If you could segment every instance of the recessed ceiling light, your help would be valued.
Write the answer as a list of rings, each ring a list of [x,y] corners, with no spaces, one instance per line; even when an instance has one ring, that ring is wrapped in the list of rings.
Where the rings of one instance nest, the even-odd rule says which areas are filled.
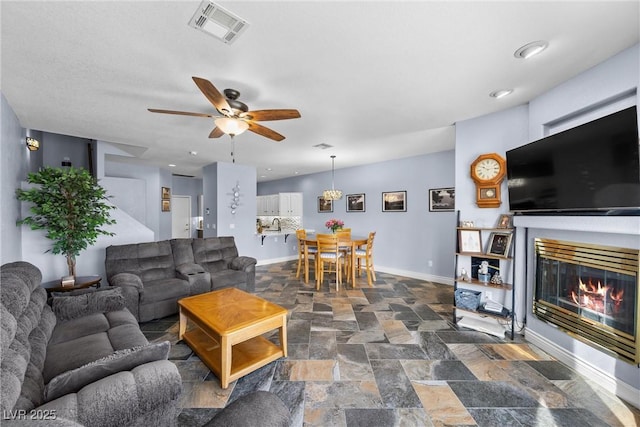
[[[548,43],[545,41],[536,41],[527,44],[521,47],[514,52],[514,57],[521,59],[527,59],[538,54],[544,50],[548,47]]]
[[[272,168],[268,167],[270,168],[266,168],[267,171],[272,171]]]
[[[196,156],[198,154],[197,151],[190,151],[189,154],[193,156]]]
[[[514,91],[511,89],[501,89],[503,90],[498,90],[490,93],[489,96],[498,99],[504,97],[512,93]]]
[[[171,167],[175,167],[177,165],[173,164],[170,164],[167,166]]]

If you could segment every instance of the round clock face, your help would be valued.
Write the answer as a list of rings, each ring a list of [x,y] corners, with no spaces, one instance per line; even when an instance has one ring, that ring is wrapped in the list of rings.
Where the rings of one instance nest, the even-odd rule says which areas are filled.
[[[496,177],[500,172],[500,165],[498,161],[494,159],[484,159],[475,165],[474,171],[476,176],[480,179],[485,180],[490,180]]]

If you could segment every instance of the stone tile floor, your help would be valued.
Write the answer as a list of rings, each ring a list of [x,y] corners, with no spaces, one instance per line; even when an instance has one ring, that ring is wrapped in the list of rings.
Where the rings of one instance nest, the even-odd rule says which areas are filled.
[[[521,338],[512,341],[453,326],[451,320],[453,290],[450,286],[382,273],[373,287],[368,287],[365,280],[359,279],[357,288],[343,287],[339,292],[326,281],[320,292],[295,277],[295,261],[257,267],[256,294],[288,309],[288,356],[264,367],[234,382],[225,390],[221,389],[219,381],[185,344],[177,341],[177,316],[140,324],[149,341],[169,339],[172,344],[170,358],[179,368],[184,384],[179,421],[180,426],[201,426],[222,407],[252,390],[270,390],[278,394],[291,411],[294,426],[631,426],[640,426],[640,410],[627,404]],[[267,336],[277,342],[277,333]]]

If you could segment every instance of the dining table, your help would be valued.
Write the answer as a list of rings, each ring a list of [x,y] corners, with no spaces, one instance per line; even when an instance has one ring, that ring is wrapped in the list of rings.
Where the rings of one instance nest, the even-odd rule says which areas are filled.
[[[350,257],[350,269],[348,277],[351,281],[353,287],[355,287],[356,268],[355,267],[356,257],[355,253],[357,248],[367,244],[368,236],[356,236],[358,235],[347,236],[339,235],[338,246],[344,249],[351,249],[347,252]],[[317,246],[317,234],[308,234],[304,240],[305,244],[309,246]],[[316,274],[318,274],[316,269]]]

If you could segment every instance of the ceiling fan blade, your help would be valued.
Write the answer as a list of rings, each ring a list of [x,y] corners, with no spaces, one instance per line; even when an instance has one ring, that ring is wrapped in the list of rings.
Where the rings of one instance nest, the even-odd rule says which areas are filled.
[[[168,110],[156,109],[148,108],[148,111],[156,113],[172,114],[177,115],[183,115],[200,117],[204,117],[213,118],[214,116],[210,114],[202,113],[188,112],[180,111]]]
[[[286,138],[282,135],[268,128],[253,122],[247,121],[249,125],[249,130],[255,133],[260,135],[271,139],[278,142],[279,142]]]
[[[216,127],[211,131],[210,135],[209,133],[209,138],[218,138],[224,135],[224,133],[220,128]]]
[[[300,118],[301,116],[298,110],[294,109],[273,109],[269,110],[260,110],[250,111],[241,116],[246,117],[250,120],[259,121],[279,120]]]
[[[211,82],[205,79],[193,76],[192,78],[198,87],[205,96],[214,106],[218,111],[224,114],[227,113],[232,114],[233,112],[229,104],[226,99],[217,89]]]

